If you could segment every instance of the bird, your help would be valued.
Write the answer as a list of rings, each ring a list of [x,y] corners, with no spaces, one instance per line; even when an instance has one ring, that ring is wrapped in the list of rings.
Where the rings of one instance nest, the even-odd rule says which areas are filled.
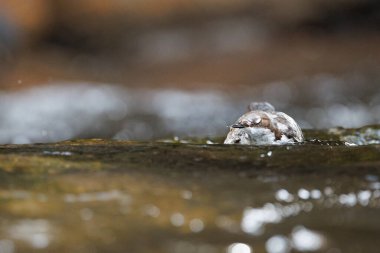
[[[241,116],[234,124],[230,126],[230,130],[223,144],[259,145],[284,145],[298,143],[304,141],[302,130],[293,118],[282,112],[277,112],[274,107],[274,106],[267,102],[252,102],[248,107],[249,111]]]

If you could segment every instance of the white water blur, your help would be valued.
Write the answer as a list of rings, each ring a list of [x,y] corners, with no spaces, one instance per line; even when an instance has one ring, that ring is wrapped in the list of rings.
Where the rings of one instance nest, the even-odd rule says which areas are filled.
[[[270,82],[259,87],[237,89],[230,91],[200,89],[196,90],[164,89],[127,89],[117,85],[73,82],[52,83],[26,90],[14,92],[0,92],[0,143],[20,144],[42,142],[51,142],[76,138],[112,138],[126,140],[145,140],[170,136],[221,136],[227,133],[227,127],[246,111],[246,106],[252,101],[269,101],[279,110],[283,111],[295,118],[302,127],[312,127],[323,128],[339,126],[348,127],[357,127],[370,124],[380,123],[380,88],[373,87],[365,93],[358,88],[373,80],[364,80],[347,75],[340,78],[329,75],[318,75],[298,80]],[[364,143],[369,137],[380,133],[369,132],[360,137],[353,137],[347,142]],[[268,156],[273,154],[268,152]]]
[[[116,88],[112,88],[105,86],[92,86],[84,84],[61,84],[36,88],[30,90],[14,93],[0,93],[0,143],[6,143],[23,144],[27,143],[55,141],[69,139],[78,136],[85,136],[92,133],[96,134],[101,129],[107,129],[107,122],[123,118],[127,112],[127,107],[124,101],[127,95],[125,91]]]

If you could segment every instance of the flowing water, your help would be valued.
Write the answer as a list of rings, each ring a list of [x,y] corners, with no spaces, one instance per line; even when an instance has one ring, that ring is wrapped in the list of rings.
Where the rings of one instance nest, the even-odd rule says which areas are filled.
[[[333,129],[322,131],[305,131],[307,143],[289,146],[268,146],[264,147],[225,145],[220,144],[223,138],[207,139],[180,139],[146,142],[91,140],[81,140],[47,144],[5,145],[0,146],[0,252],[163,252],[176,253],[197,252],[202,253],[215,252],[241,253],[262,252],[275,253],[298,252],[325,252],[329,253],[352,252],[378,252],[380,225],[380,126],[373,126],[360,129]]]

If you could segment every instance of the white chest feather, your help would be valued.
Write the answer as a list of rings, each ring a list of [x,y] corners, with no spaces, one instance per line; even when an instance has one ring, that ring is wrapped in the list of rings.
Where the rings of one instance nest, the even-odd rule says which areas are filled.
[[[269,144],[273,144],[275,141],[275,137],[274,133],[270,130],[266,128],[249,128],[251,145],[252,144],[262,145]]]

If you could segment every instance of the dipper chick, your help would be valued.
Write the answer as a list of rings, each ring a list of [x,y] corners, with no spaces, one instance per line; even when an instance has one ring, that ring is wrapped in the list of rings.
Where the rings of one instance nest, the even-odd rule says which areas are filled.
[[[276,112],[274,107],[270,104],[266,102],[253,102],[248,107],[249,111],[240,117],[230,128],[230,130],[223,144],[233,144],[256,145],[277,145],[292,144],[297,142],[301,142],[304,140],[302,132],[300,128],[293,118],[282,112]]]

